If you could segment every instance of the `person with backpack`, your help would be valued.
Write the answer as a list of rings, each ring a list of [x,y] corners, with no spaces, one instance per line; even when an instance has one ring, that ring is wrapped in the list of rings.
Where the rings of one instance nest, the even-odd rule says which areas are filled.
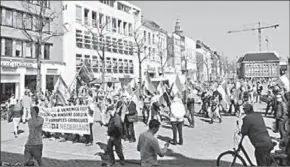
[[[109,139],[107,145],[107,149],[109,157],[110,164],[106,165],[109,166],[111,166],[115,164],[115,159],[114,152],[113,148],[115,147],[115,150],[120,160],[121,165],[123,165],[125,164],[125,160],[122,149],[122,140],[121,142],[122,136],[122,127],[121,114],[121,110],[118,110],[118,108],[109,108],[108,112],[110,113],[110,118],[109,120],[107,133],[109,137]],[[110,99],[107,100],[110,101]]]
[[[21,103],[17,98],[16,100],[16,104],[11,108],[9,117],[8,122],[12,122],[13,120],[14,128],[14,133],[16,139],[18,136],[19,125],[21,121],[21,118],[23,114],[23,107]]]

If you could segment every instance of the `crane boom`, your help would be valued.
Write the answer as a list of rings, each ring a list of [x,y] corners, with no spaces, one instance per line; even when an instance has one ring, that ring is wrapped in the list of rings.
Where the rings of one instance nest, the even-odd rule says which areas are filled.
[[[228,31],[227,33],[235,33],[249,31],[253,31],[258,30],[259,46],[260,53],[262,50],[262,34],[261,36],[262,32],[262,29],[276,28],[279,27],[279,24],[276,24],[274,25],[261,27],[261,25],[259,21],[258,23],[259,27],[257,28],[251,28],[239,30]]]

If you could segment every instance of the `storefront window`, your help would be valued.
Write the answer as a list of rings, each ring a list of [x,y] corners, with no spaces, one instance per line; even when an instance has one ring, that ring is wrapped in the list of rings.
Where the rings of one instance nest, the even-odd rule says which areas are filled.
[[[44,59],[45,59],[49,60],[50,58],[50,45],[49,44],[45,44],[44,47]]]
[[[35,91],[36,89],[36,75],[26,75],[25,78],[25,87],[26,87],[32,91]]]
[[[28,42],[26,44],[26,53],[25,57],[30,57],[31,59],[32,55],[32,43]]]

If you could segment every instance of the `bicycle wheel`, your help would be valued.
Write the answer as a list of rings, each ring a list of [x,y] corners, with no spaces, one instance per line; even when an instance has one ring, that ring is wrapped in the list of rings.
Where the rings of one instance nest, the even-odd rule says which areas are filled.
[[[247,165],[244,159],[238,154],[237,154],[233,151],[227,151],[225,152],[220,154],[217,159],[217,166],[247,166]],[[235,157],[235,162],[233,162],[234,160]]]

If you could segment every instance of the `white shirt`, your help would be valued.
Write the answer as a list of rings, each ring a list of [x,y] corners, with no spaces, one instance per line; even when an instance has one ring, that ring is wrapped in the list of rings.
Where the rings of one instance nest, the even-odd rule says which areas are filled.
[[[172,122],[179,121],[177,122],[182,122],[184,119],[184,115],[185,117],[186,112],[185,108],[182,102],[180,101],[173,101],[173,104],[172,102],[170,109],[171,107],[170,121]]]
[[[10,105],[16,105],[17,101],[16,102],[16,98],[10,98]]]

